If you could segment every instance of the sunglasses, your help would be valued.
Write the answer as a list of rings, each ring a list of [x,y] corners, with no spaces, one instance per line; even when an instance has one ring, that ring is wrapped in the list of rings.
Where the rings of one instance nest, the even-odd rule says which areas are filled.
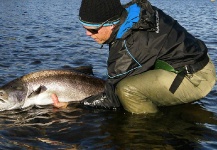
[[[116,17],[117,19],[117,16],[116,16],[114,17],[113,17],[109,19],[104,22],[98,27],[94,29],[89,29],[85,28],[87,31],[93,34],[97,34],[100,29],[107,23],[111,20]],[[118,18],[117,20],[119,20]]]
[[[93,34],[97,34],[100,29],[102,28],[105,23],[103,24],[102,24],[97,28],[93,29],[89,29],[85,28],[87,31]]]

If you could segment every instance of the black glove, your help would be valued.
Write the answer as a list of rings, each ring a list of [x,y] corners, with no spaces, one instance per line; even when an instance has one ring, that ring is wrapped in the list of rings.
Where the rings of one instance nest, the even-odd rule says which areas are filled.
[[[117,103],[117,100],[108,99],[105,93],[100,93],[100,94],[88,97],[84,99],[80,102],[83,106],[88,106],[98,108],[102,108],[111,109],[115,108],[120,107],[119,99]]]

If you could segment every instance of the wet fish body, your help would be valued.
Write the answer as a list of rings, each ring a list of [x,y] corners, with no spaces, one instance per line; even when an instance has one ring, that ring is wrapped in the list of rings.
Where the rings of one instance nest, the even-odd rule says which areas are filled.
[[[82,73],[76,71],[66,70],[45,70],[43,71],[35,72],[25,75],[10,82],[0,87],[0,111],[6,110],[10,110],[15,109],[24,108],[35,105],[48,105],[53,103],[51,98],[51,94],[53,93],[57,94],[60,102],[79,101],[89,96],[94,95],[103,91],[104,87],[104,80],[97,78],[93,76]]]

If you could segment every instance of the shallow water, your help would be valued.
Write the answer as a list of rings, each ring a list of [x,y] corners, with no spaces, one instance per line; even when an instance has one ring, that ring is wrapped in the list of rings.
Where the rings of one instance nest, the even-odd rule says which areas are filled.
[[[152,115],[133,115],[122,110],[110,111],[112,110],[95,110],[83,109],[73,105],[64,110],[59,110],[49,106],[42,108],[33,108],[26,110],[6,111],[0,113],[0,149],[165,149],[187,149],[217,149],[217,113],[216,109],[217,103],[217,87],[216,85],[207,97],[195,103],[170,107],[161,108],[159,113]],[[102,78],[106,78],[106,63],[108,51],[107,45],[102,48],[91,39],[85,36],[85,32],[78,20],[78,11],[81,0],[66,0],[62,1],[58,0],[36,0],[32,1],[28,0],[1,0],[0,5],[0,71],[0,86],[13,79],[30,72],[44,69],[74,67],[88,65],[93,65],[95,75]],[[209,54],[217,67],[216,53],[217,51],[217,3],[206,0],[192,0],[176,1],[172,0],[164,1],[151,0],[151,3],[165,11],[176,19],[194,35],[205,41],[209,49]],[[123,4],[128,1],[122,0]]]

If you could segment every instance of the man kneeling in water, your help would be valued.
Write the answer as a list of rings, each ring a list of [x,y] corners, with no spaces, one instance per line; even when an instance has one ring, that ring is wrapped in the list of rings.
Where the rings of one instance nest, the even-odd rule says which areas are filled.
[[[104,92],[87,98],[81,101],[81,105],[97,108],[117,108],[123,106],[124,109],[135,114],[148,113],[156,113],[159,106],[168,106],[192,102],[200,99],[206,96],[211,90],[215,83],[216,75],[215,68],[207,53],[208,50],[203,41],[196,38],[189,33],[175,20],[156,7],[152,6],[147,0],[134,0],[123,7],[119,0],[82,0],[79,15],[81,23],[86,31],[86,35],[91,37],[100,44],[109,44],[109,55],[107,63],[108,67],[108,79],[107,79]],[[56,100],[55,106],[59,108],[58,98],[54,95],[54,100]]]

